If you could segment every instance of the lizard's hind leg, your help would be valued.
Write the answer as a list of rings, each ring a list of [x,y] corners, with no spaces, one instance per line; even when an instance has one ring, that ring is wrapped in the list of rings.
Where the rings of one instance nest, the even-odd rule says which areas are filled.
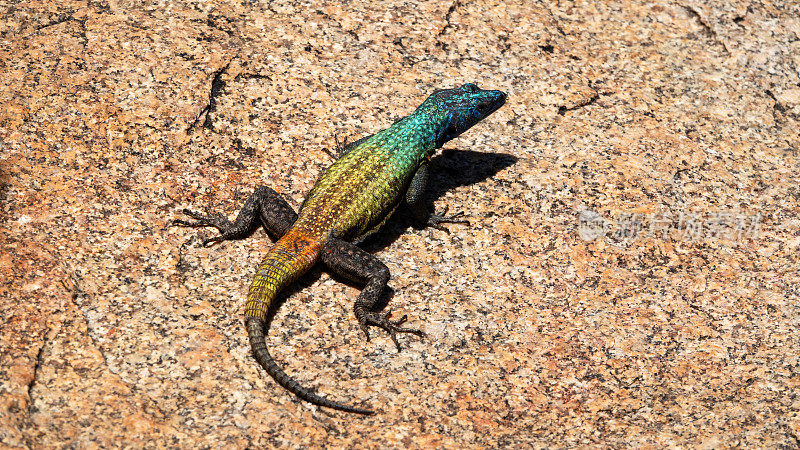
[[[332,238],[325,244],[322,254],[322,261],[331,271],[355,282],[366,284],[354,305],[354,312],[361,328],[369,341],[368,327],[374,326],[384,329],[389,333],[398,350],[402,349],[396,337],[396,333],[411,333],[422,336],[422,331],[401,326],[406,320],[406,315],[395,321],[388,320],[391,313],[382,313],[374,310],[379,302],[381,294],[387,285],[390,276],[388,268],[377,257],[349,242],[338,239]]]
[[[285,234],[297,218],[297,214],[287,202],[274,190],[265,186],[258,186],[239,212],[233,223],[220,213],[209,214],[205,215],[186,209],[182,212],[195,221],[190,221],[178,219],[172,221],[173,225],[189,227],[216,227],[221,235],[207,239],[202,244],[206,245],[227,240],[236,240],[245,238],[252,234],[259,225],[263,225],[265,229],[272,239],[277,240]]]

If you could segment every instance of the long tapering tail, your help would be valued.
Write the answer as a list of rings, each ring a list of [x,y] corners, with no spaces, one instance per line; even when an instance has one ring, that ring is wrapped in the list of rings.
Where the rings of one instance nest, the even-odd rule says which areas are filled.
[[[252,317],[246,319],[246,326],[248,333],[253,354],[255,358],[259,363],[276,382],[283,387],[304,400],[320,406],[327,407],[343,411],[368,415],[374,413],[370,410],[362,409],[340,404],[322,397],[303,387],[296,381],[283,371],[272,358],[268,351],[265,343],[264,320]]]
[[[267,349],[265,340],[266,334],[265,324],[270,305],[280,290],[311,268],[317,261],[321,252],[322,243],[317,240],[310,239],[290,230],[285,236],[278,241],[259,266],[258,270],[249,291],[246,305],[245,322],[253,355],[258,362],[277,383],[302,399],[320,406],[361,414],[372,414],[373,411],[343,405],[324,398],[303,387],[282,370],[272,358]]]

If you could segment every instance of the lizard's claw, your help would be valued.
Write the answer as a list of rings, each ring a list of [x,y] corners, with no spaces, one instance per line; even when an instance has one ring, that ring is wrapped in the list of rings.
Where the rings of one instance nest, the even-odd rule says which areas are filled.
[[[346,136],[342,142],[339,141],[338,136],[339,135],[334,134],[334,138],[337,152],[341,155],[344,149],[347,145],[347,139]]]
[[[207,213],[205,215],[186,209],[185,209],[181,212],[186,215],[195,220],[196,221],[190,221],[179,219],[173,220],[172,224],[177,226],[192,227],[200,227],[211,226],[221,230],[226,225],[227,219],[222,214],[218,213],[213,214]]]
[[[460,211],[454,214],[448,216],[447,213],[449,208],[446,204],[444,210],[441,214],[431,213],[429,217],[426,225],[443,231],[449,233],[449,229],[440,224],[445,223],[454,223],[470,225],[470,222],[466,219],[459,219],[464,216],[464,212]]]
[[[421,330],[403,327],[400,326],[407,321],[407,315],[403,315],[399,320],[393,321],[389,320],[391,312],[383,314],[375,312],[369,312],[359,318],[359,323],[366,336],[368,342],[370,338],[368,331],[369,326],[376,326],[389,332],[390,336],[397,348],[398,352],[402,349],[397,338],[397,333],[411,333],[420,336],[425,336]]]
[[[338,135],[334,134],[334,136],[336,151],[335,153],[327,148],[325,148],[322,150],[334,159],[334,160],[338,160],[344,154],[344,149],[347,145],[347,138],[340,142],[338,138]]]
[[[201,245],[204,247],[210,247],[224,240],[224,239],[221,235],[214,237],[210,238],[203,240],[203,241]]]
[[[181,211],[195,221],[190,221],[179,219],[175,219],[171,222],[173,226],[192,227],[208,227],[208,226],[216,228],[221,234],[218,236],[203,240],[202,244],[204,247],[208,247],[224,240],[225,238],[222,233],[230,226],[230,223],[226,217],[220,213],[212,214],[208,213],[205,215],[187,209]]]

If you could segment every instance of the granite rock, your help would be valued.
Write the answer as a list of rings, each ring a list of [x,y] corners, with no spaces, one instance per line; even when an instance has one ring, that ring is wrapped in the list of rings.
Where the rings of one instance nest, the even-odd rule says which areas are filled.
[[[0,444],[10,447],[308,447],[564,447],[587,446],[793,447],[800,445],[800,251],[800,71],[800,6],[794,1],[600,2],[456,1],[452,2],[96,2],[0,2]],[[468,82],[509,93],[508,105],[458,139],[435,158],[431,201],[467,212],[473,226],[450,226],[451,234],[413,228],[402,210],[368,246],[393,272],[391,309],[409,316],[428,338],[405,337],[405,350],[398,354],[385,334],[365,343],[350,310],[358,289],[317,270],[301,279],[276,314],[268,338],[273,354],[298,381],[337,401],[377,408],[370,418],[332,412],[298,401],[268,378],[250,358],[242,322],[243,299],[257,262],[271,246],[263,231],[246,240],[201,249],[198,238],[213,233],[169,227],[183,208],[220,210],[232,216],[256,185],[271,185],[296,207],[330,159],[335,136],[352,140],[380,129],[413,110],[433,89]]]

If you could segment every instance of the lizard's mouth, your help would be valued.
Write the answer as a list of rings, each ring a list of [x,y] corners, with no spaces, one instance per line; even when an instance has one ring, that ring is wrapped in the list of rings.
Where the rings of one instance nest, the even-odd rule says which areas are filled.
[[[496,111],[505,104],[507,96],[504,92],[497,90],[492,90],[490,91],[483,91],[482,94],[486,97],[476,108],[481,116],[483,118],[484,118]]]

